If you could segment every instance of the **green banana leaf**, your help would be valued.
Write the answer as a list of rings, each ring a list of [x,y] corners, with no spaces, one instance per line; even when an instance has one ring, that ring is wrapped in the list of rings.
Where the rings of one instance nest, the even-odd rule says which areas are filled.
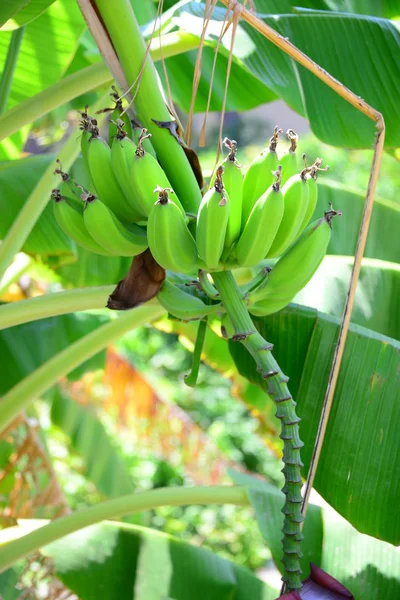
[[[56,0],[12,0],[11,2],[7,0],[3,9],[5,16],[8,10],[9,20],[5,22],[1,26],[1,30],[3,31],[13,30],[22,27],[35,19],[43,13]],[[0,23],[2,23],[4,17],[0,16]]]
[[[12,17],[22,10],[23,7],[28,4],[29,0],[11,0],[8,2],[3,2],[0,6],[0,28]]]
[[[36,155],[21,160],[0,163],[0,187],[2,191],[0,198],[0,209],[2,216],[0,220],[0,238],[3,238],[14,221],[20,210],[40,179],[42,175],[50,163],[55,161],[55,157],[51,155]],[[49,202],[23,246],[22,251],[32,255],[40,254],[51,258],[53,262],[62,261],[70,261],[74,259],[76,252],[75,244],[62,232],[55,219],[52,204],[49,197]]]
[[[331,241],[328,248],[328,254],[353,255],[355,251],[360,224],[365,201],[365,193],[351,189],[332,180],[322,179],[318,181],[318,202],[312,219],[320,218],[329,207],[331,201],[335,208],[342,210],[344,216],[335,220]],[[380,259],[395,263],[400,263],[400,246],[397,241],[400,224],[400,204],[377,197],[374,201],[374,205],[371,220],[364,256],[369,258]]]
[[[83,19],[78,4],[67,0],[56,0],[44,13],[27,25],[21,45],[17,63],[13,76],[12,84],[8,101],[8,109],[54,84],[62,78],[68,68],[77,49],[79,39],[85,27]],[[0,142],[0,159],[18,158],[28,135],[29,127],[25,128],[7,139]],[[6,58],[12,31],[0,31],[0,72],[2,71]],[[34,0],[21,12],[30,10],[30,4],[34,5]],[[41,0],[42,6],[45,0]]]
[[[296,8],[302,7],[324,10],[330,10],[369,15],[373,15],[378,17],[393,18],[400,16],[400,5],[399,0],[307,0],[303,1],[291,0],[292,5]]]
[[[301,564],[304,578],[309,575],[309,561],[313,562],[337,579],[352,592],[355,598],[373,600],[395,598],[400,595],[400,550],[387,543],[359,533],[342,517],[327,505],[321,506],[310,503],[303,531],[304,537],[302,548],[304,555]],[[280,560],[282,555],[281,546],[281,528],[283,524],[283,516],[281,512],[283,495],[269,483],[240,473],[229,471],[234,483],[248,486],[248,495],[255,511],[259,526],[279,570],[283,569]]]
[[[400,447],[398,443],[398,432],[400,425],[400,415],[397,409],[400,395],[399,375],[400,369],[400,343],[394,340],[355,325],[351,325],[328,427],[315,481],[315,487],[328,503],[361,532],[395,544],[400,544],[400,515],[391,509],[398,503],[400,480]],[[309,308],[291,305],[278,313],[263,319],[255,319],[255,323],[264,337],[275,345],[273,352],[284,373],[290,377],[289,387],[298,404],[297,411],[302,420],[300,432],[305,445],[302,454],[305,477],[310,461],[339,329],[339,320]],[[240,373],[265,390],[266,384],[257,373],[252,359],[240,344],[230,342],[230,350]]]
[[[4,394],[22,379],[50,358],[86,334],[91,332],[110,319],[106,315],[83,313],[74,315],[68,315],[43,319],[0,331],[0,354],[2,362],[2,376],[0,382],[0,394]],[[103,351],[85,363],[81,365],[68,376],[72,379],[77,379],[88,369],[94,370],[103,366],[105,358],[105,351]]]
[[[400,33],[395,24],[386,19],[341,13],[314,11],[310,10],[292,14],[282,2],[279,15],[271,15],[275,3],[270,0],[257,0],[257,13],[265,22],[291,41],[326,70],[354,92],[383,113],[387,127],[386,148],[397,148],[400,131],[400,108],[393,100],[400,85],[400,74],[397,64],[400,53]],[[303,67],[298,66],[284,53],[245,23],[241,22],[234,54],[268,88],[283,99],[292,109],[309,119],[311,127],[316,136],[331,145],[350,148],[370,148],[374,138],[374,123],[342,99]],[[199,35],[203,24],[204,3],[192,2],[175,8],[173,23],[186,31]],[[215,39],[216,22],[224,20],[225,8],[215,8],[213,18],[207,39]]]
[[[51,417],[52,422],[66,434],[70,440],[72,449],[82,457],[85,465],[85,476],[94,483],[98,491],[106,497],[114,497],[134,492],[135,488],[128,467],[124,463],[106,431],[97,414],[94,406],[81,405],[72,399],[66,391],[57,386],[52,394]]]
[[[387,336],[400,340],[400,313],[399,309],[400,285],[400,265],[383,261],[364,258],[357,288],[355,303],[351,319],[353,323],[360,325]],[[343,256],[327,256],[310,282],[295,298],[293,302],[314,308],[337,317],[342,316],[354,258]]]
[[[82,600],[97,600],[102,597],[111,600],[159,600],[163,598],[170,600],[232,600],[275,600],[277,592],[254,576],[251,572],[202,548],[195,547],[168,536],[141,527],[110,522],[87,528],[46,547],[43,551],[54,559],[56,576]]]

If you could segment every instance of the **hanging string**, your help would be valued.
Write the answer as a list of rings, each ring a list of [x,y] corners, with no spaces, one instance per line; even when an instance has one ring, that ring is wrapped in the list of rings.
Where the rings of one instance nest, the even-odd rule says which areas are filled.
[[[227,97],[233,54],[234,44],[238,25],[243,8],[243,5],[239,4],[236,0],[231,0],[229,7],[230,10],[233,4],[232,30],[232,34],[227,69],[223,101],[221,113],[219,134],[218,135],[218,139],[216,159],[211,180],[218,164],[221,152],[221,147],[223,130],[227,99]]]
[[[200,39],[200,43],[197,55],[193,79],[191,101],[186,130],[186,142],[190,147],[192,134],[192,128],[194,109],[198,88],[200,82],[201,74],[202,57],[206,33],[212,14],[218,0],[206,0],[206,3],[203,20],[203,27]]]
[[[200,133],[199,142],[199,146],[203,148],[206,144],[206,133],[207,123],[210,107],[213,90],[213,86],[216,66],[220,45],[224,36],[228,29],[232,21],[232,16],[228,21],[228,16],[231,10],[228,8],[225,13],[224,20],[221,27],[221,31],[214,51],[214,57],[210,81],[208,97],[204,120]]]

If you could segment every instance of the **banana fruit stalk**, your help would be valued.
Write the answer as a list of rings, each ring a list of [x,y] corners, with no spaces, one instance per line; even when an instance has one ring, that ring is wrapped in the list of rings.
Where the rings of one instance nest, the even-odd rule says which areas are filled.
[[[81,196],[86,202],[83,217],[86,228],[95,241],[111,255],[116,256],[127,256],[132,257],[142,253],[148,248],[147,238],[145,230],[134,224],[125,226],[101,200],[92,194],[88,193]]]
[[[283,196],[280,190],[281,168],[279,166],[275,173],[276,181],[257,201],[254,206],[247,221],[236,248],[236,257],[239,266],[253,266],[260,262],[267,254],[276,237],[279,228],[284,214],[284,201]]]
[[[205,263],[207,270],[217,269],[224,247],[226,234],[230,212],[230,199],[224,188],[222,177],[225,168],[221,165],[217,170],[214,185],[207,192],[204,196],[200,205],[197,218],[196,238],[198,255]]]
[[[163,284],[157,296],[160,303],[170,314],[179,319],[186,321],[202,319],[211,314],[216,314],[223,311],[221,304],[207,305],[198,297],[188,293],[166,279]]]
[[[268,252],[265,256],[271,258],[281,256],[297,237],[300,227],[304,220],[306,214],[309,201],[309,195],[308,184],[304,170],[302,172],[291,177],[283,186],[282,191],[284,202],[284,213],[278,230],[274,240]]]
[[[276,150],[279,134],[283,131],[276,126],[270,141],[269,147],[263,150],[253,161],[249,167],[244,178],[243,187],[242,218],[242,227],[244,227],[255,203],[265,191],[265,190],[271,186],[274,180],[274,174],[278,167],[278,157]]]
[[[228,157],[223,161],[224,173],[223,183],[230,200],[230,212],[227,227],[224,245],[228,254],[230,249],[234,243],[239,238],[241,230],[242,209],[243,187],[243,178],[240,166],[236,159],[237,141],[224,138],[223,143],[230,151]]]
[[[339,211],[335,211],[331,205],[330,210],[325,213],[324,217],[311,223],[297,240],[277,262],[271,270],[266,285],[249,295],[250,303],[249,311],[254,315],[259,316],[265,316],[278,311],[285,307],[310,280],[318,268],[326,253],[331,237],[331,222],[334,217],[343,214]]]
[[[61,194],[60,190],[56,188],[52,190],[51,198],[54,200],[53,208],[56,221],[62,231],[80,246],[88,250],[97,254],[106,256],[110,254],[92,238],[86,228],[83,217],[83,202],[81,207],[74,202],[70,203],[68,199]]]
[[[143,144],[144,140],[150,137],[146,129],[142,129],[138,142],[133,162],[130,171],[130,186],[135,192],[138,209],[143,216],[147,218],[149,215],[155,202],[154,195],[154,189],[156,188],[172,190],[171,185],[165,173],[155,158],[149,153],[144,151]],[[185,212],[178,198],[174,195],[173,203],[178,206],[183,216]]]
[[[169,199],[168,192],[171,189],[165,189],[157,188],[158,196],[158,200],[153,206],[148,217],[147,231],[148,241],[151,253],[157,262],[165,269],[179,273],[194,273],[199,268],[197,256],[196,243],[187,226],[183,214],[177,205]]]

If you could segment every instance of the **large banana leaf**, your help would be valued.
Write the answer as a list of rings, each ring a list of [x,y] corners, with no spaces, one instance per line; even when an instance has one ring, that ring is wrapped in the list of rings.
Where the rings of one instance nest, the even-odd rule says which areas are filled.
[[[372,259],[364,259],[357,288],[355,303],[351,318],[352,322],[396,339],[400,340],[400,313],[399,308],[400,286],[400,265]],[[308,306],[338,317],[342,316],[346,296],[348,289],[354,257],[342,256],[327,256],[310,282],[295,298],[294,302]]]
[[[36,18],[48,8],[55,0],[10,0],[4,3],[3,11],[5,16],[8,12],[9,20],[2,25],[1,30],[7,31],[19,28],[27,24]],[[3,16],[0,20],[1,23],[4,17]]]
[[[84,29],[84,22],[77,3],[66,0],[56,0],[43,14],[28,24],[26,28],[19,52],[17,64],[14,73],[7,108],[11,108],[20,102],[36,94],[54,84],[65,74],[77,49],[79,39]],[[0,158],[18,158],[28,135],[29,127],[25,128],[0,143]],[[0,31],[0,73],[4,65],[11,37],[13,31]],[[21,11],[22,15],[30,11],[34,4],[34,0]],[[37,3],[44,6],[45,0],[41,0]]]
[[[257,0],[258,14],[266,23],[286,37],[331,74],[377,109],[383,113],[387,127],[386,148],[397,148],[400,131],[400,107],[394,102],[400,83],[400,72],[397,65],[400,54],[400,33],[394,23],[389,20],[351,14],[309,10],[292,14],[285,4],[281,3],[281,14],[270,16],[276,6],[271,0]],[[351,148],[370,148],[374,135],[374,123],[347,103],[309,72],[299,66],[246,23],[242,22],[239,29],[235,54],[254,75],[298,113],[308,118],[313,132],[322,140],[332,145]],[[204,4],[196,2],[177,7],[173,22],[183,29],[199,35],[203,24]],[[216,22],[224,20],[225,8],[215,8],[213,15],[213,22],[210,28],[209,38],[215,40]],[[230,43],[227,35],[225,45]]]
[[[297,8],[300,7],[327,10],[331,10],[362,14],[390,18],[398,17],[400,14],[400,5],[399,0],[302,0],[304,1],[291,0],[292,5]]]
[[[358,532],[344,519],[329,506],[320,507],[310,503],[304,527],[304,538],[302,549],[304,556],[301,563],[304,578],[309,575],[309,561],[313,562],[337,579],[351,591],[355,598],[373,600],[395,598],[400,595],[400,549]],[[284,495],[267,482],[234,472],[230,472],[235,483],[248,486],[248,494],[255,511],[258,522],[267,544],[271,551],[278,568],[282,570],[281,529],[284,521],[281,509]]]
[[[355,251],[360,224],[365,201],[365,193],[351,189],[339,184],[332,180],[319,180],[318,185],[318,202],[313,218],[320,218],[329,207],[329,202],[333,202],[334,208],[342,210],[343,216],[335,221],[333,234],[328,249],[328,254],[353,255]],[[396,263],[400,263],[400,246],[397,241],[400,224],[400,204],[395,203],[378,197],[375,199],[364,257],[379,259]]]
[[[0,209],[2,216],[0,220],[0,238],[3,239],[25,202],[37,184],[40,178],[50,163],[55,160],[54,155],[38,155],[19,160],[0,163],[0,187],[2,191],[0,198]],[[50,257],[59,257],[60,260],[72,261],[76,252],[75,245],[62,231],[55,220],[52,204],[49,197],[49,202],[23,246],[21,250],[31,255],[39,254]]]
[[[400,480],[400,449],[398,434],[400,424],[399,401],[400,343],[358,326],[351,325],[332,410],[314,486],[332,506],[360,531],[395,544],[400,544],[400,515],[391,509],[398,503]],[[293,305],[267,318],[254,321],[265,338],[274,344],[274,354],[282,369],[290,378],[289,387],[298,404],[297,411],[302,420],[300,432],[305,445],[302,454],[305,475],[309,465],[339,328],[339,320],[307,308]],[[240,373],[265,389],[266,384],[257,373],[252,359],[240,344],[230,342],[230,348]]]
[[[72,399],[65,389],[58,387],[54,390],[51,408],[51,418],[53,423],[61,429],[69,437],[73,450],[83,458],[86,477],[93,482],[100,493],[107,497],[112,497],[132,493],[135,488],[127,467],[124,463],[101,422],[93,406],[82,405]]]
[[[33,21],[27,26],[22,43],[9,98],[9,108],[30,97],[57,82],[62,76],[69,64],[76,50],[79,38],[84,29],[84,22],[77,3],[66,0],[57,0],[38,18]],[[12,33],[0,31],[0,71],[4,63]]]
[[[80,531],[46,547],[43,551],[54,559],[56,575],[82,600],[97,600],[102,597],[111,600],[159,600],[163,598],[170,600],[243,600],[275,600],[277,592],[245,569],[204,549],[189,545],[171,537],[140,527],[118,523],[108,522]]]
[[[0,334],[0,353],[2,364],[2,376],[0,382],[0,394],[3,394],[46,361],[81,337],[95,329],[108,320],[107,316],[83,313],[76,315],[66,315],[44,319],[2,330]],[[88,369],[95,369],[103,366],[105,358],[105,352],[101,352],[79,367],[70,374],[70,378],[78,378]]]

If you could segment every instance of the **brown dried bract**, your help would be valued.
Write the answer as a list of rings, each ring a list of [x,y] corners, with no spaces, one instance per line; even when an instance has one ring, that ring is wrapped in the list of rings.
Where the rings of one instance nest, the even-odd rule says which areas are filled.
[[[154,259],[149,249],[134,258],[131,266],[125,278],[118,283],[115,289],[108,299],[107,308],[114,310],[129,310],[146,302],[156,296],[165,279],[165,271]]]

